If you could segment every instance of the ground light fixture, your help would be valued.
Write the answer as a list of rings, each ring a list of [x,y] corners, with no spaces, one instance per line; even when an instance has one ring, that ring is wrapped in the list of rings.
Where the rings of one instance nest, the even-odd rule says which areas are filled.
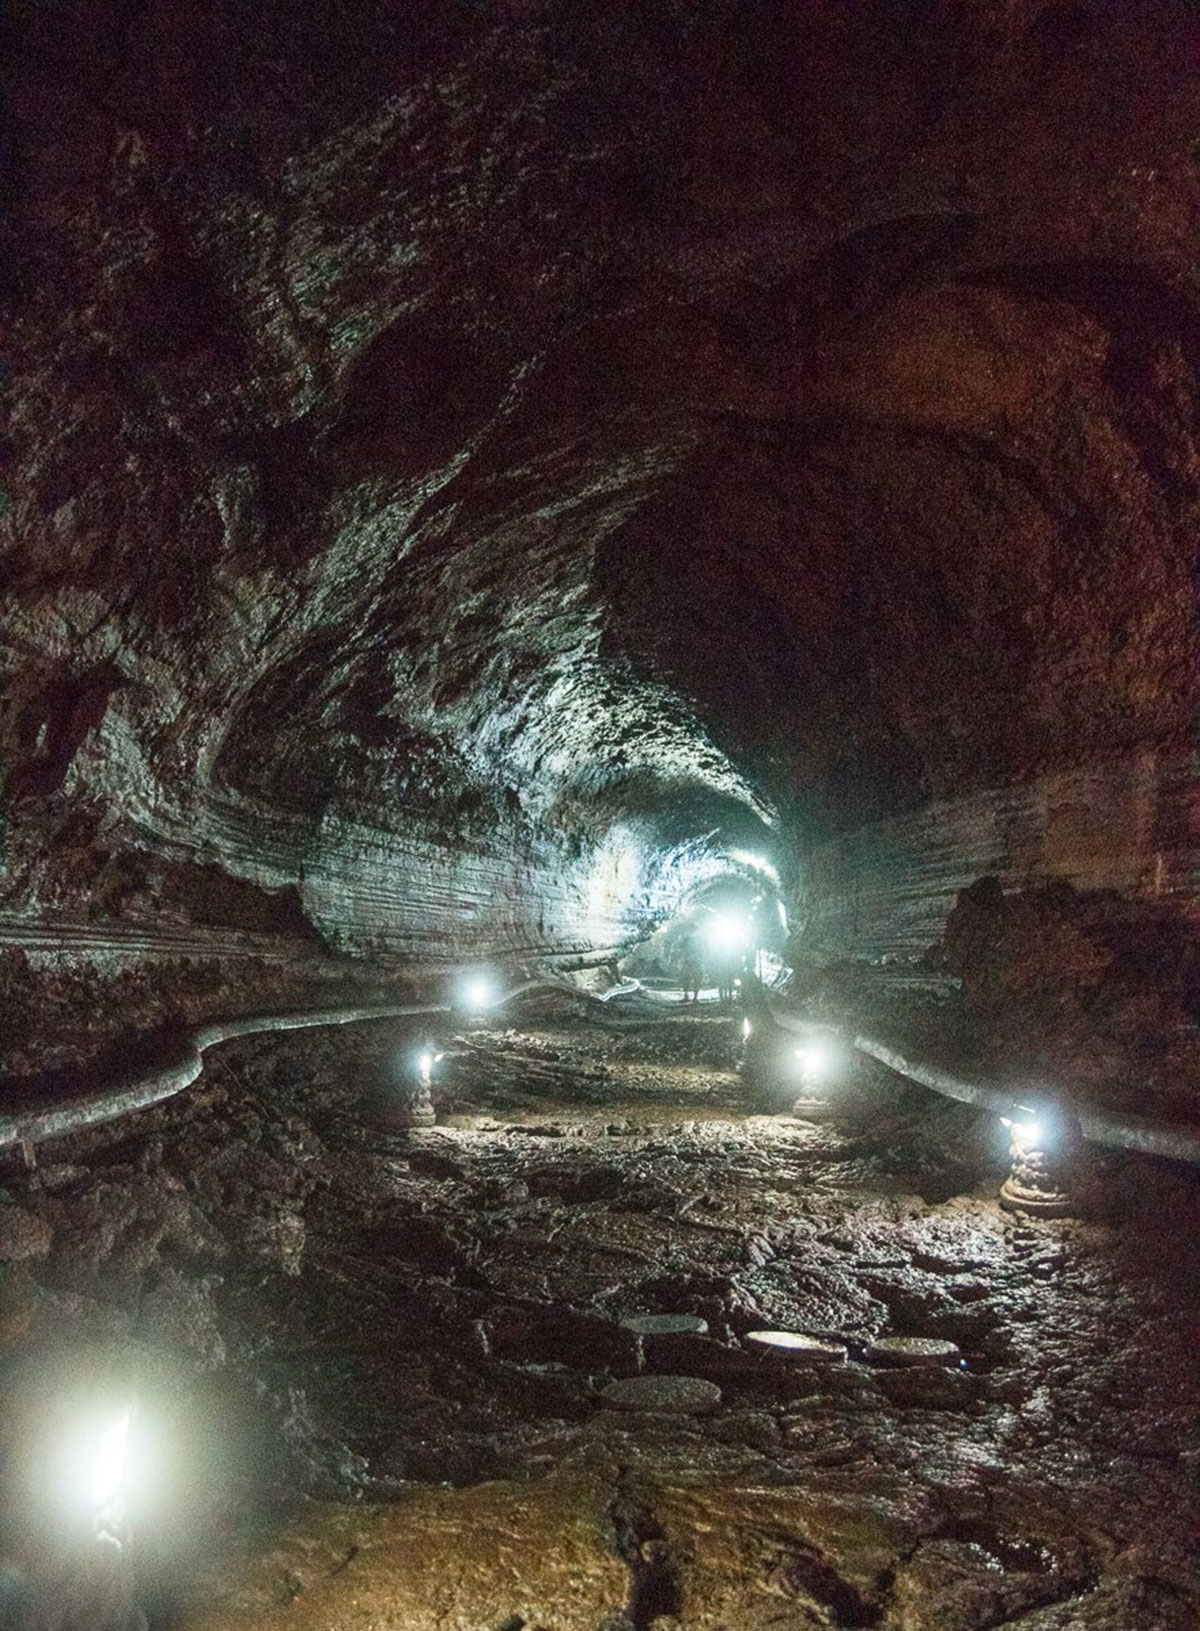
[[[126,1409],[101,1431],[95,1446],[91,1472],[91,1502],[93,1510],[93,1523],[98,1533],[108,1533],[119,1540],[125,1517],[133,1411],[131,1407]]]
[[[55,1510],[70,1532],[86,1532],[105,1543],[122,1547],[128,1543],[130,1505],[145,1506],[148,1469],[136,1405],[111,1401],[105,1406],[83,1404],[42,1447],[34,1486],[42,1492],[35,1498],[48,1516]]]
[[[1069,1173],[1079,1146],[1078,1123],[1074,1117],[1055,1108],[1041,1109],[1016,1104],[1013,1115],[1001,1117],[1001,1123],[1009,1132],[1010,1171],[1000,1189],[999,1200],[1001,1207],[1008,1211],[1031,1216],[1058,1217],[1071,1215],[1075,1208],[1069,1185]]]
[[[4,1401],[14,1414],[7,1424],[2,1483],[6,1540],[13,1545],[0,1570],[0,1625],[14,1628],[77,1626],[82,1631],[100,1631],[100,1627],[146,1627],[146,1616],[137,1605],[143,1541],[151,1559],[160,1559],[164,1517],[169,1531],[180,1493],[166,1473],[161,1419],[148,1424],[138,1403],[134,1386],[88,1381],[89,1362],[77,1365],[75,1355],[63,1366],[47,1353],[37,1371],[5,1378],[15,1389]]]
[[[1027,1111],[1022,1113],[1022,1119],[1002,1117],[1002,1124],[1009,1129],[1011,1140],[1026,1150],[1040,1149],[1045,1144],[1046,1136],[1044,1127],[1033,1112]]]
[[[436,1113],[433,1103],[431,1089],[436,1067],[444,1056],[431,1042],[424,1042],[400,1070],[397,1088],[388,1098],[381,1118],[386,1125],[393,1128],[406,1129],[430,1126],[436,1122]]]
[[[801,1119],[818,1119],[828,1112],[830,1106],[829,1081],[833,1064],[833,1054],[828,1042],[815,1037],[793,1051],[801,1090],[793,1106],[792,1114]]]
[[[444,1057],[443,1053],[427,1047],[417,1054],[415,1062],[418,1079],[423,1089],[427,1090],[431,1088],[433,1076],[436,1066]]]

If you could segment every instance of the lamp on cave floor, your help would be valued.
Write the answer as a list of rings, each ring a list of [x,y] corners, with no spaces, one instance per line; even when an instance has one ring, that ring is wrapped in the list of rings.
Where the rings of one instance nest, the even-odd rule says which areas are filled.
[[[710,947],[716,953],[730,955],[741,951],[746,944],[747,932],[745,921],[722,913],[714,913],[706,928],[705,934]]]
[[[94,1448],[90,1480],[94,1529],[99,1536],[110,1538],[120,1543],[124,1531],[130,1454],[130,1439],[133,1417],[133,1409],[127,1409],[100,1433]]]
[[[1010,1173],[1000,1188],[999,1203],[1007,1211],[1030,1216],[1061,1217],[1070,1215],[1076,1208],[1068,1179],[1082,1139],[1078,1119],[1070,1113],[1054,1107],[1036,1109],[1022,1105],[1015,1107],[1015,1115],[1000,1118],[1010,1135]]]
[[[377,1099],[376,1121],[387,1128],[402,1130],[430,1126],[436,1122],[436,1112],[432,1101],[431,1088],[436,1066],[444,1056],[431,1043],[425,1042],[411,1058],[402,1059],[396,1067],[396,1075],[383,1095]]]
[[[431,1091],[435,1068],[445,1055],[426,1044],[416,1055],[415,1064],[416,1088],[406,1098],[395,1119],[395,1124],[415,1127],[432,1125],[437,1121]]]
[[[16,1433],[6,1438],[4,1471],[7,1540],[14,1543],[0,1572],[0,1624],[14,1626],[146,1627],[147,1619],[137,1600],[139,1581],[138,1543],[144,1525],[149,1528],[152,1557],[161,1540],[160,1514],[173,1503],[158,1428],[148,1434],[137,1403],[126,1393],[124,1398],[84,1393],[73,1398],[71,1385],[48,1354],[44,1387],[16,1408]]]
[[[828,1087],[833,1055],[828,1044],[820,1040],[813,1040],[794,1050],[802,1090],[792,1106],[792,1114],[799,1119],[819,1120],[829,1112],[831,1102]]]
[[[73,1535],[85,1530],[105,1545],[121,1549],[128,1544],[130,1506],[146,1507],[146,1478],[152,1477],[135,1404],[129,1403],[112,1412],[85,1404],[64,1418],[60,1429],[43,1442],[37,1456],[33,1487],[39,1507],[45,1501],[44,1516],[48,1528],[55,1525],[54,1511]]]

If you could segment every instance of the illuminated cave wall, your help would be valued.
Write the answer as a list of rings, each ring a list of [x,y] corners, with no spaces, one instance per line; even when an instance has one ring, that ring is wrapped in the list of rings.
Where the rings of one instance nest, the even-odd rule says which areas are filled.
[[[1083,891],[1109,891],[1194,913],[1200,872],[1200,824],[1197,820],[1197,762],[1195,756],[1146,753],[1130,759],[1040,777],[1023,787],[985,791],[859,830],[817,848],[806,857],[804,878],[805,948],[814,955],[918,959],[938,942],[959,892],[982,876],[995,876],[1007,890],[1030,889],[1058,878]]]
[[[1196,680],[1197,386],[1195,15],[1185,4],[728,4],[645,10],[571,3],[350,5],[291,15],[155,0],[121,16],[90,0],[5,9],[0,77],[4,153],[0,712],[3,818],[0,930],[8,976],[30,992],[34,973],[185,955],[241,960],[241,995],[288,996],[284,971],[335,950],[398,969],[503,955],[524,963],[605,958],[736,846],[773,857],[818,951],[913,951],[934,934],[956,886],[986,869],[1018,881],[1033,870],[1195,899],[1188,812]]]

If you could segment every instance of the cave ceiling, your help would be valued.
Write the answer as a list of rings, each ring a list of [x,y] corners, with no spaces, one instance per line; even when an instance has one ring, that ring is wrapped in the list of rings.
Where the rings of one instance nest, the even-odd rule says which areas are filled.
[[[417,1],[318,8],[156,0],[125,6],[26,0],[3,13],[3,514],[0,518],[3,797],[41,846],[37,864],[14,851],[5,888],[31,899],[76,808],[96,808],[113,845],[206,834],[204,853],[249,874],[247,824],[337,818],[473,847],[554,842],[567,854],[631,823],[673,846],[714,831],[733,843],[801,843],[945,797],[1119,754],[1180,748],[1190,740],[1195,686],[1198,52],[1196,15],[1187,5],[718,0],[698,6]]]

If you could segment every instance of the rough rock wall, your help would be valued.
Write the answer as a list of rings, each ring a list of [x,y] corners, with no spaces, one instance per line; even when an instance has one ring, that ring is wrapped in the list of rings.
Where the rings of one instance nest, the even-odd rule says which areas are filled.
[[[756,802],[681,699],[622,664],[599,665],[600,613],[588,589],[594,541],[638,504],[672,429],[596,426],[526,421],[609,227],[579,184],[602,152],[582,66],[532,30],[435,6],[273,29],[228,8],[160,5],[116,20],[87,5],[6,12],[11,159],[6,261],[14,316],[6,358],[4,798],[8,807],[1,886],[11,921],[44,939],[47,917],[110,919],[112,949],[164,931],[163,866],[217,866],[272,893],[289,886],[328,943],[400,956],[601,955],[626,937],[654,889],[636,833],[620,897],[607,887],[614,811],[583,808],[618,771],[728,811]]]
[[[941,811],[1036,806],[1055,778],[1187,750],[1196,700],[1194,558],[1197,517],[1196,18],[1185,4],[757,1],[643,9],[578,3],[349,5],[267,13],[226,0],[28,3],[2,13],[3,491],[0,519],[4,909],[11,937],[46,933],[47,913],[144,935],[178,919],[177,868],[220,869],[264,898],[226,891],[231,931],[301,911],[327,944],[403,957],[603,955],[679,884],[690,845],[806,854],[839,833],[912,819],[912,888],[943,892]],[[904,942],[907,906],[874,943]]]
[[[988,790],[856,831],[818,848],[806,858],[803,885],[805,947],[818,955],[903,958],[921,956],[939,939],[959,892],[983,876],[994,876],[1007,889],[1024,889],[1058,879],[1089,893],[1107,891],[1161,905],[1196,920],[1200,853],[1196,756],[1146,753],[1136,757],[1040,777],[1022,786]]]

